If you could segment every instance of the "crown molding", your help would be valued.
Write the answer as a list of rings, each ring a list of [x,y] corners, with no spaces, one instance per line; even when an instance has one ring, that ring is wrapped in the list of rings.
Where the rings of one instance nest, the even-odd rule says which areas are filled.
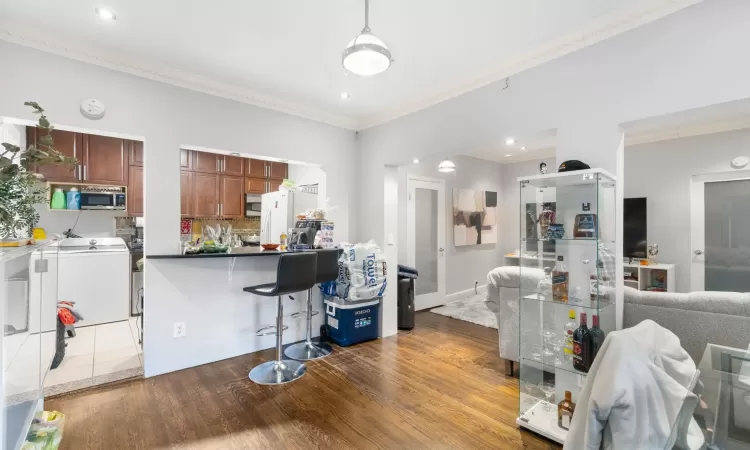
[[[664,17],[687,7],[703,2],[705,0],[641,0],[627,8],[594,20],[581,29],[545,43],[512,58],[478,76],[474,76],[457,85],[448,86],[427,96],[422,96],[403,106],[372,115],[359,123],[361,130],[384,124],[396,119],[433,106],[466,93],[505,79],[511,76],[607,39]]]
[[[357,123],[353,118],[326,113],[309,106],[283,100],[245,87],[223,82],[156,62],[134,57],[122,52],[107,50],[85,43],[52,35],[31,27],[22,27],[0,22],[0,40],[39,50],[83,62],[175,86],[303,118],[350,130],[358,130]]]

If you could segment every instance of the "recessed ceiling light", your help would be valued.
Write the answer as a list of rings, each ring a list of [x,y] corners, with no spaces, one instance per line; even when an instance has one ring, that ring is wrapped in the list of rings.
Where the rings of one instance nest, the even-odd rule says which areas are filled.
[[[509,154],[506,154],[503,156],[507,157],[511,157],[513,155]]]
[[[519,149],[522,151],[526,151],[526,147],[524,146],[523,146]]]
[[[340,95],[342,100],[348,100],[350,98],[350,94],[347,92],[342,92]]]
[[[238,152],[233,152],[231,153],[230,154],[230,155],[235,156],[240,156],[242,155]]]
[[[413,161],[414,164],[418,164],[419,163],[419,159],[418,158],[414,158]]]
[[[515,138],[511,137],[507,138],[506,137],[505,144],[511,146],[509,145],[514,145],[516,142]]]
[[[100,19],[107,21],[112,21],[116,20],[116,15],[113,11],[103,8],[96,8],[95,10]]]

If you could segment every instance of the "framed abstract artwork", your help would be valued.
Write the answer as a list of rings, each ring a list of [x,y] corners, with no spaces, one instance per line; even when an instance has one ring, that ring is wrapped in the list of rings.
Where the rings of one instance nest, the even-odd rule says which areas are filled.
[[[493,244],[497,242],[497,192],[453,188],[453,216],[454,246]]]

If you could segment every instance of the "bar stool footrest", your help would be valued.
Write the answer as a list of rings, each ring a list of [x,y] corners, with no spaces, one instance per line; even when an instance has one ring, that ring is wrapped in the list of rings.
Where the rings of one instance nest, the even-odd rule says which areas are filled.
[[[277,334],[277,327],[275,326],[268,326],[260,329],[256,331],[256,336],[260,336],[273,335]],[[289,328],[286,324],[282,327],[282,331],[284,331],[288,329]]]

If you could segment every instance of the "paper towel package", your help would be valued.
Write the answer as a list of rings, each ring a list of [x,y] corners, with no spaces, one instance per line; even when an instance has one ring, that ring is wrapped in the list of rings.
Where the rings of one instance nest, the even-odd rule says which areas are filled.
[[[339,259],[339,272],[336,290],[339,298],[354,301],[382,297],[387,286],[386,278],[387,270],[385,257],[383,253],[374,241],[370,240],[366,243],[353,244],[347,243],[341,243],[343,252]]]

